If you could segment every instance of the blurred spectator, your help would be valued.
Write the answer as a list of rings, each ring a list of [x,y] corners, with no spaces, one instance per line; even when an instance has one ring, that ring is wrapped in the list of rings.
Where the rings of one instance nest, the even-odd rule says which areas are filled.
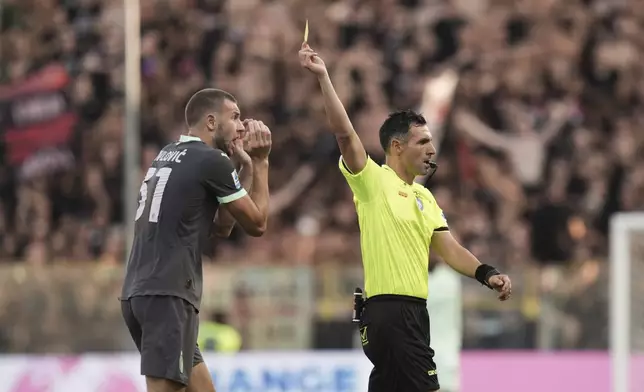
[[[216,352],[233,353],[239,351],[242,345],[241,337],[238,331],[229,324],[227,315],[223,313],[217,312],[205,320],[200,321],[198,342],[200,349],[204,352]]]
[[[190,94],[207,85],[232,91],[241,102],[242,114],[272,124],[274,145],[271,157],[272,217],[267,235],[249,245],[239,230],[213,248],[213,261],[228,260],[251,264],[278,263],[315,265],[340,259],[359,265],[359,239],[350,194],[336,167],[338,151],[322,130],[326,125],[317,88],[299,69],[296,56],[305,17],[310,20],[310,43],[327,58],[334,80],[370,155],[382,158],[376,130],[391,109],[419,106],[433,77],[450,74],[446,90],[439,98],[441,107],[429,115],[441,142],[438,172],[429,184],[459,237],[483,259],[513,271],[534,271],[540,265],[550,266],[538,277],[540,290],[571,306],[596,284],[601,274],[587,272],[605,269],[607,222],[614,211],[644,209],[644,116],[641,107],[644,96],[644,72],[639,61],[644,45],[644,9],[635,2],[580,1],[350,0],[326,1],[280,0],[151,0],[142,2],[142,174],[161,146],[177,138],[184,126],[183,107]],[[60,260],[98,261],[109,265],[121,262],[127,245],[122,235],[123,213],[123,193],[122,154],[124,74],[123,2],[119,0],[4,0],[1,19],[0,118],[0,256],[39,265]],[[574,346],[585,339],[570,321],[565,343]],[[584,275],[583,282],[559,293],[553,283]]]

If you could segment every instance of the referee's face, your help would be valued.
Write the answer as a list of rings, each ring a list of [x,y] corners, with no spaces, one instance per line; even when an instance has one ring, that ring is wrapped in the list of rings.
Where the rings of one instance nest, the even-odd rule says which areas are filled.
[[[405,147],[401,157],[409,173],[418,176],[423,176],[428,174],[432,170],[431,163],[436,152],[435,146],[433,144],[433,138],[431,133],[426,125],[412,125],[409,132],[409,136]]]

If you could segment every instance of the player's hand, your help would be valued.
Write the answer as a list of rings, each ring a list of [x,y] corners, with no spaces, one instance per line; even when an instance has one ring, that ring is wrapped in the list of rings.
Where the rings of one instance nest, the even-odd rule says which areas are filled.
[[[494,275],[488,279],[488,284],[495,290],[499,293],[498,297],[500,301],[504,301],[510,298],[511,294],[511,282],[510,278],[506,275]]]
[[[239,170],[245,167],[252,166],[252,160],[248,153],[244,149],[247,143],[246,139],[248,139],[248,133],[246,133],[243,139],[239,138],[232,142],[229,154],[233,162],[236,169]]]
[[[318,54],[311,49],[308,43],[304,42],[299,53],[299,58],[301,66],[307,69],[319,77],[323,76],[327,73],[327,69],[324,61],[320,58]]]
[[[252,159],[267,159],[270,153],[272,143],[270,130],[263,122],[250,119],[246,119],[243,123],[246,130],[245,146],[244,148]]]

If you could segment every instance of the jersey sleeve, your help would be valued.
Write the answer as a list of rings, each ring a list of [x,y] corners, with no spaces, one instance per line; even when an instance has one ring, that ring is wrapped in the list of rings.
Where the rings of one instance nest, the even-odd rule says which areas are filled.
[[[434,232],[449,231],[448,223],[444,213],[436,201],[431,192],[428,192],[432,200],[432,206],[430,218],[433,226]]]
[[[356,199],[363,202],[369,201],[376,197],[381,192],[380,177],[380,171],[383,169],[368,156],[365,167],[358,173],[352,173],[346,165],[342,157],[340,157],[339,164],[340,171],[341,171],[350,187]]]
[[[238,177],[238,174],[228,156],[218,150],[214,150],[208,154],[202,165],[206,165],[203,169],[204,176],[202,182],[209,193],[215,196],[220,204],[224,204],[232,202],[241,198],[247,195],[247,191],[242,186]]]

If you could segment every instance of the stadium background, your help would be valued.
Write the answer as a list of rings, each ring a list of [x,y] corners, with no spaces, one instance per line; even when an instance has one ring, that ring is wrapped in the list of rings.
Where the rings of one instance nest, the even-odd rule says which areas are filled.
[[[222,313],[243,336],[243,355],[231,358],[212,357],[212,369],[227,369],[218,391],[360,391],[369,369],[359,353],[350,319],[352,290],[361,280],[359,237],[350,192],[336,167],[338,154],[333,137],[325,133],[326,121],[315,81],[298,67],[297,55],[305,19],[311,23],[310,43],[326,59],[339,92],[370,154],[381,158],[376,130],[391,108],[417,107],[427,114],[440,141],[439,170],[429,185],[444,210],[453,231],[482,260],[499,266],[514,278],[515,300],[501,304],[472,281],[464,282],[464,317],[463,392],[530,391],[544,384],[527,381],[550,376],[552,391],[609,391],[608,344],[608,222],[614,212],[644,209],[644,78],[641,57],[644,47],[644,8],[637,1],[485,0],[272,0],[141,0],[141,174],[164,143],[177,138],[183,129],[183,106],[192,92],[209,85],[235,92],[244,114],[270,123],[274,137],[271,169],[272,215],[266,236],[252,240],[236,230],[229,241],[219,241],[209,254],[205,269],[204,315]],[[120,317],[118,302],[125,248],[124,203],[124,21],[122,0],[5,0],[1,3],[0,175],[0,373],[4,378],[0,391],[138,391],[136,356]],[[491,369],[508,379],[508,388],[490,385],[485,373]],[[283,357],[281,370],[270,368],[274,355]],[[644,279],[637,279],[634,292],[642,292]],[[644,369],[639,358],[633,368]]]

